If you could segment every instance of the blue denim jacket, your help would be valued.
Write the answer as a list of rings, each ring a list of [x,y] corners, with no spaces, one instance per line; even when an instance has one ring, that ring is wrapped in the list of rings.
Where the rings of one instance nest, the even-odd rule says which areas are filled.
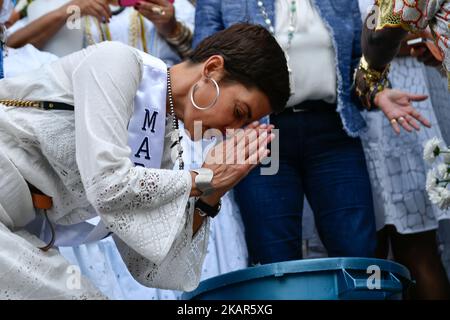
[[[361,55],[361,47],[360,42],[362,26],[360,13],[357,0],[311,0],[331,33],[336,54],[336,66],[338,78],[338,85],[337,106],[346,132],[351,136],[357,136],[359,131],[366,125],[362,117],[352,91],[353,74]],[[257,4],[257,0],[198,0],[197,4],[194,40],[194,47],[206,37],[231,25],[240,22],[248,22],[267,26]],[[273,24],[275,20],[275,0],[262,0]]]

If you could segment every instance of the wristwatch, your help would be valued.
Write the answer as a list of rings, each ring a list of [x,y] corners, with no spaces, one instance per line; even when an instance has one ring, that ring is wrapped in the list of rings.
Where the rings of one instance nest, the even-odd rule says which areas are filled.
[[[214,190],[211,184],[211,182],[214,176],[214,174],[212,170],[207,168],[200,168],[198,169],[191,170],[197,173],[197,175],[195,178],[195,183],[197,188],[201,191],[203,196],[206,196],[212,193]]]
[[[198,209],[200,216],[213,218],[217,216],[221,209],[221,205],[222,203],[220,199],[219,203],[215,206],[211,206],[202,201],[199,197],[195,204],[195,208]]]

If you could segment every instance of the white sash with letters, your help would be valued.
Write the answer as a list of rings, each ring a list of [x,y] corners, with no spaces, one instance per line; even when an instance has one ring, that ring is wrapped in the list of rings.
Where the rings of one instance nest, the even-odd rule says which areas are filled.
[[[139,50],[143,61],[143,77],[136,95],[134,103],[134,110],[128,126],[128,144],[131,150],[130,160],[137,166],[149,168],[160,168],[163,155],[165,133],[166,117],[167,71],[167,67],[164,62]],[[110,232],[101,220],[96,226],[89,223],[85,222],[72,226],[56,226],[56,239],[55,246],[72,246],[100,240],[106,237]]]
[[[164,62],[149,55],[141,52],[144,65],[143,78],[135,98],[134,108],[134,112],[129,124],[128,131],[129,132],[128,143],[132,151],[131,158],[134,164],[148,168],[160,168],[163,154],[165,131],[166,107],[167,81],[167,67]]]

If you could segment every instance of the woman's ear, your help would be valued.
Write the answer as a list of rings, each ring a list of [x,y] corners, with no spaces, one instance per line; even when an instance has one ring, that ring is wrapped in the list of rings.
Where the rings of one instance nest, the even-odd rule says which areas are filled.
[[[225,76],[224,58],[222,56],[218,55],[213,55],[205,61],[202,73],[202,76],[206,78],[212,78],[218,82],[224,78]]]

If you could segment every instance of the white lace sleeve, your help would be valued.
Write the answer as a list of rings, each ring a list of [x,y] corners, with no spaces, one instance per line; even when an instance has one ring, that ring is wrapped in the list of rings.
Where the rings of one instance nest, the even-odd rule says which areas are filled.
[[[202,267],[206,253],[208,244],[209,226],[209,219],[202,226],[194,237],[192,233],[193,213],[193,203],[186,208],[186,222],[180,231],[180,235],[173,244],[169,254],[158,264],[152,262],[151,260],[147,259],[125,244],[122,240],[117,237],[115,239],[118,249],[128,269],[132,275],[137,281],[145,286],[175,290],[186,291],[192,291],[197,287],[200,280]]]
[[[128,133],[127,128],[132,112],[134,97],[138,88],[142,72],[142,61],[134,49],[118,43],[103,43],[90,53],[79,65],[73,74],[73,84],[75,108],[76,154],[77,162],[88,200],[94,207],[107,227],[131,250],[140,255],[150,263],[160,266],[157,271],[161,273],[160,278],[169,279],[161,274],[178,267],[168,265],[184,265],[177,260],[185,258],[176,252],[186,250],[179,246],[191,247],[192,235],[188,233],[192,225],[187,217],[186,210],[192,185],[190,172],[134,167],[129,158],[131,151],[127,144]],[[173,285],[159,281],[159,286],[166,287]]]

